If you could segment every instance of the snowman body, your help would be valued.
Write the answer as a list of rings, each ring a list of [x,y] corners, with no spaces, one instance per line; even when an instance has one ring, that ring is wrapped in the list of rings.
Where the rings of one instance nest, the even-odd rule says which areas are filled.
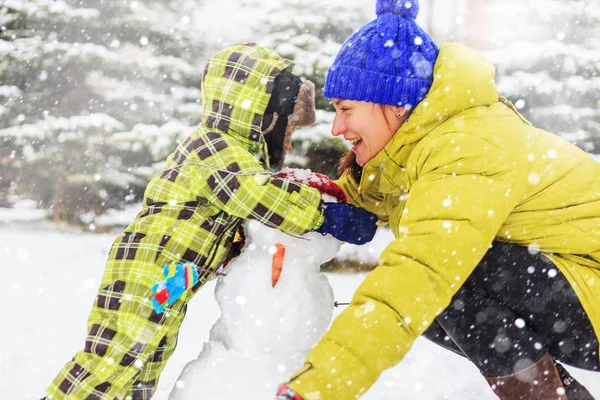
[[[320,266],[334,257],[339,250],[341,243],[329,235],[325,236],[315,232],[309,232],[300,237],[294,237],[251,220],[243,222],[246,242],[242,253],[227,266],[224,276],[219,276],[214,295],[222,313],[210,332],[210,337],[198,358],[187,365],[170,395],[169,400],[258,399],[272,398],[279,384],[301,365],[307,353],[327,329],[331,321],[334,303],[333,291],[326,276],[320,272]],[[273,256],[282,246],[285,250],[281,272],[274,285]]]

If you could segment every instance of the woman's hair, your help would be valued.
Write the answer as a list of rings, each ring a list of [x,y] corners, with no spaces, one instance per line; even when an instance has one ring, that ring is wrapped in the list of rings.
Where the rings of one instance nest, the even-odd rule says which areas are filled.
[[[363,167],[359,165],[356,161],[356,155],[351,149],[340,158],[337,171],[340,178],[344,172],[349,171],[351,176],[357,184],[359,183],[362,175],[362,171]]]

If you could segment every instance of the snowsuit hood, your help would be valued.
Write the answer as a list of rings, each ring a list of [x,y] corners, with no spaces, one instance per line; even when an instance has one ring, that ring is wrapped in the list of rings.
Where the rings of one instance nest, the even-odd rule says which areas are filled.
[[[48,394],[55,398],[74,398],[81,399],[101,396],[108,399],[129,397],[150,398],[155,391],[159,376],[173,351],[189,300],[215,273],[231,253],[236,231],[244,219],[254,219],[265,225],[293,235],[300,235],[318,228],[323,222],[323,200],[318,190],[285,178],[274,177],[268,169],[268,155],[261,129],[264,113],[271,96],[272,84],[278,73],[292,64],[266,48],[254,45],[241,45],[226,48],[211,58],[205,71],[202,90],[205,115],[201,125],[176,147],[167,160],[163,171],[149,183],[144,194],[143,207],[135,219],[114,242],[109,255],[100,290],[88,321],[89,329],[85,347],[63,369],[48,389]],[[154,296],[153,285],[163,280],[165,266],[178,263],[191,263],[197,267],[199,282],[160,314],[155,312],[150,300]],[[295,123],[311,123],[307,119]]]
[[[494,66],[474,51],[455,44],[441,46],[434,70],[434,81],[429,93],[382,151],[365,165],[359,184],[346,172],[338,182],[352,203],[377,214],[380,220],[388,222],[395,238],[381,254],[379,264],[360,285],[347,309],[336,318],[328,331],[309,353],[304,366],[288,382],[289,387],[306,400],[355,399],[367,391],[384,370],[400,362],[415,340],[450,303],[452,298],[485,255],[492,241],[497,240],[537,249],[555,264],[571,283],[596,331],[600,332],[600,285],[594,283],[600,281],[600,164],[580,149],[560,138],[533,126],[505,99],[498,96],[493,80]]]
[[[211,57],[205,68],[202,81],[202,103],[205,113],[202,123],[207,129],[218,130],[232,137],[255,155],[268,162],[266,143],[262,134],[262,127],[264,115],[272,93],[274,80],[281,71],[293,65],[291,61],[284,59],[270,49],[252,44],[244,44],[225,48]]]

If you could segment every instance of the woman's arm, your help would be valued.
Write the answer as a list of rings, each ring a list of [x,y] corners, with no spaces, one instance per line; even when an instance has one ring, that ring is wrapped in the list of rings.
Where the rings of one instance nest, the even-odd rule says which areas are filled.
[[[186,184],[192,195],[203,197],[217,207],[229,214],[241,218],[257,220],[268,226],[279,229],[287,233],[299,235],[316,229],[323,224],[323,200],[318,190],[288,179],[274,177],[255,156],[234,140],[224,135],[212,132],[201,139],[205,141],[176,168],[178,174],[185,175]]]
[[[333,323],[330,329],[313,348],[307,358],[305,366],[288,383],[290,388],[306,399],[308,393],[319,392],[322,400],[355,398],[366,391],[377,379],[382,371],[398,363],[410,348],[413,342],[448,305],[452,297],[482,258],[503,222],[522,196],[514,174],[521,169],[516,157],[512,158],[492,153],[496,150],[482,139],[461,134],[451,134],[425,144],[408,170],[412,184],[398,229],[399,235],[382,253],[379,266],[369,274],[356,292],[350,305]]]

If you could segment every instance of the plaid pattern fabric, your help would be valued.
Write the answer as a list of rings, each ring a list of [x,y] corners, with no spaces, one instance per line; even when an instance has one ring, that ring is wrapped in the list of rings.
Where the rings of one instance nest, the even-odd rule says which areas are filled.
[[[205,111],[203,125],[211,129],[217,129],[222,132],[227,132],[241,142],[244,147],[254,154],[261,155],[263,160],[268,163],[264,139],[261,133],[261,128],[264,112],[270,99],[275,77],[284,69],[292,65],[290,61],[283,59],[272,51],[263,47],[251,44],[228,47],[211,58],[205,69],[202,85],[202,101]]]
[[[164,171],[150,182],[145,192],[143,209],[112,246],[100,289],[88,320],[88,333],[83,348],[61,371],[47,390],[47,399],[150,399],[156,388],[160,374],[175,348],[179,328],[184,318],[187,302],[209,279],[225,258],[233,241],[234,234],[242,219],[251,218],[291,234],[299,234],[318,228],[323,222],[321,196],[317,190],[284,178],[273,178],[261,160],[268,160],[260,130],[262,115],[268,103],[273,79],[288,63],[272,52],[256,45],[230,47],[209,60],[203,80],[203,103],[206,113],[203,125],[182,142],[168,159]],[[189,261],[200,267],[198,284],[160,314],[155,313],[150,301],[153,284],[163,279],[162,269],[166,264]]]
[[[347,203],[347,196],[338,184],[326,175],[320,173],[314,172],[307,173],[304,171],[296,169],[284,169],[284,170],[277,172],[274,176],[278,178],[284,178],[291,179],[296,182],[300,182],[317,189],[324,195],[328,195],[334,198],[339,203]]]

